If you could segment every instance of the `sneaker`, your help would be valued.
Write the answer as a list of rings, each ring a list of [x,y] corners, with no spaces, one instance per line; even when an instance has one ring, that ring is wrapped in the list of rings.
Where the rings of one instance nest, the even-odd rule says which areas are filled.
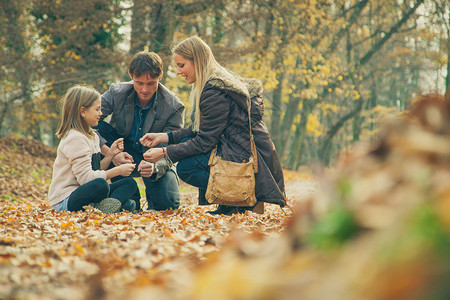
[[[101,211],[106,214],[119,212],[121,208],[121,203],[118,199],[114,198],[106,198],[95,204],[93,206]]]
[[[122,207],[122,210],[125,210],[129,212],[134,213],[136,212],[136,202],[134,200],[130,199],[129,200],[128,199]]]

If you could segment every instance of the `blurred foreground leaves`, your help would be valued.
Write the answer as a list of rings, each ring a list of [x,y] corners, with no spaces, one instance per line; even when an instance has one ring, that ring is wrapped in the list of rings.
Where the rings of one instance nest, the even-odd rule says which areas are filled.
[[[333,174],[321,175],[319,191],[308,200],[297,204],[295,214],[280,237],[263,239],[260,243],[244,237],[226,244],[217,255],[216,260],[209,260],[200,270],[193,273],[195,280],[188,288],[189,294],[188,299],[401,299],[450,299],[450,104],[439,97],[429,97],[422,101],[402,119],[387,124],[379,141],[375,146],[358,148],[341,159],[339,169]]]

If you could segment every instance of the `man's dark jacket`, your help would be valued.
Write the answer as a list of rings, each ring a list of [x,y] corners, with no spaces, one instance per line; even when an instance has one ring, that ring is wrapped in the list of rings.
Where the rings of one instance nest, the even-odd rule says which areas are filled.
[[[103,114],[101,118],[102,120],[111,115],[110,123],[118,132],[121,136],[126,137],[130,134],[134,120],[135,101],[136,93],[133,86],[133,82],[131,81],[111,85],[110,89],[102,95],[101,108]],[[142,133],[155,132],[167,132],[179,129],[184,126],[184,104],[178,99],[174,93],[170,91],[162,84],[158,82],[155,101],[150,109],[144,122]],[[158,173],[156,179],[160,178],[168,169],[172,167],[172,162],[167,159],[162,159],[157,162]],[[101,139],[101,147],[106,141]],[[144,147],[143,153],[149,148]]]

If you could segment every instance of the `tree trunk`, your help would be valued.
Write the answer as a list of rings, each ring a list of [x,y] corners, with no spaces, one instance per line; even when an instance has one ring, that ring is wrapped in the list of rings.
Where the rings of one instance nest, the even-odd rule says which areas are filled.
[[[13,49],[14,57],[11,57],[11,61],[17,61],[14,64],[15,74],[18,85],[22,92],[23,105],[24,118],[22,126],[25,134],[34,138],[39,138],[38,124],[32,124],[37,122],[33,114],[34,108],[34,104],[32,100],[31,81],[30,79],[33,73],[31,68],[32,64],[30,60],[31,55],[29,54],[30,50],[23,32],[26,25],[20,20],[23,16],[23,2],[18,1],[16,2],[11,2],[10,6],[4,6],[5,12],[9,17],[8,30],[7,29],[8,34],[7,39]]]
[[[287,105],[285,113],[283,118],[281,127],[280,134],[282,137],[286,137],[290,136],[291,127],[293,123],[295,118],[297,115],[299,110],[300,98],[294,97],[292,95],[289,97],[289,101]],[[286,147],[289,140],[288,138],[281,138],[278,146],[277,149],[281,154],[284,153]]]
[[[296,82],[295,83],[295,91],[289,95],[289,99],[285,111],[284,116],[281,123],[280,134],[281,137],[286,137],[290,136],[291,128],[295,118],[297,115],[299,110],[299,106],[301,99],[298,95],[305,86],[298,78],[296,78],[294,74],[292,81]],[[286,147],[289,140],[288,138],[282,138],[279,145],[278,145],[277,149],[280,153],[284,153]],[[297,69],[301,62],[300,57],[297,57],[296,67]],[[308,88],[308,82],[306,86]]]
[[[450,31],[448,31],[447,42],[447,71],[446,82],[445,99],[450,102]]]
[[[2,126],[3,128],[3,123],[8,112],[10,103],[13,103],[9,100],[8,100],[3,103],[4,105],[2,111],[0,115],[0,135],[1,137]]]
[[[296,130],[293,138],[293,142],[291,144],[290,150],[288,158],[288,165],[291,169],[295,170],[299,167],[301,159],[304,153],[305,147],[306,132],[306,128],[308,116],[312,110],[314,106],[314,102],[310,101],[311,100],[303,101],[303,107],[301,113],[301,117],[299,122],[296,126]]]
[[[270,130],[272,138],[277,149],[280,147],[281,141],[283,139],[280,134],[281,113],[282,99],[283,84],[284,76],[284,72],[280,72],[277,76],[278,86],[273,90],[272,107],[271,130]]]
[[[364,102],[362,96],[355,106],[350,112],[343,116],[330,128],[325,137],[321,147],[319,150],[319,158],[323,165],[328,166],[330,162],[330,148],[332,144],[332,139],[344,125],[345,123],[356,115],[361,111]]]
[[[147,21],[147,17],[148,11],[150,7],[148,2],[144,1],[135,1],[132,9],[131,32],[130,50],[130,54],[133,55],[140,51],[144,50],[145,43],[147,35],[146,33]]]
[[[355,115],[355,116],[353,120],[352,133],[352,140],[353,142],[357,142],[360,140],[361,128],[362,119],[360,114]]]

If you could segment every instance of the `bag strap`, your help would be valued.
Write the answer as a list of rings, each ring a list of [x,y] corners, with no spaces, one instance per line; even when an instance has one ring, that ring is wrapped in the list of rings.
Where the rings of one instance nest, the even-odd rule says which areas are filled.
[[[208,162],[208,166],[209,164],[210,166],[214,164],[215,162],[216,155],[217,149],[217,145],[211,152],[210,157]]]
[[[254,140],[253,133],[252,135],[251,114],[251,101],[250,96],[247,97],[247,104],[248,108],[247,112],[248,112],[249,125],[250,143],[250,147],[252,162],[254,173],[258,173],[258,161],[256,151],[256,146]],[[211,165],[216,162],[215,161],[217,149],[217,145],[212,151],[207,165]],[[227,93],[227,89],[224,89],[226,93]]]
[[[249,127],[251,154],[252,159],[253,157],[253,168],[255,173],[258,173],[258,161],[256,151],[256,146],[254,140],[253,134],[252,134],[251,115],[251,101],[250,96],[248,97],[247,98],[248,111]]]

